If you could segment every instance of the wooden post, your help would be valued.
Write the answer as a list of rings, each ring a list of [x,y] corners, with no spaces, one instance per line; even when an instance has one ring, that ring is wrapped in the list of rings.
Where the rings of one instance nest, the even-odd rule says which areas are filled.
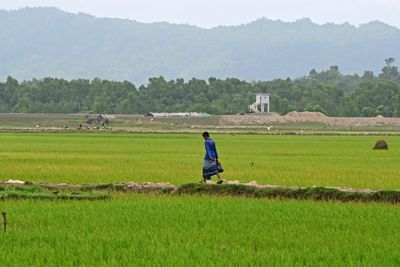
[[[2,212],[3,224],[3,229],[5,233],[7,229],[7,221],[6,212],[4,211]]]

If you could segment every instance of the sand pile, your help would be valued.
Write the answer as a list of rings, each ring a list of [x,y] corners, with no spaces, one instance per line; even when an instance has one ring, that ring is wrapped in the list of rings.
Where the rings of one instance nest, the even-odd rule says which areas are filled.
[[[306,112],[308,111],[302,112],[293,111],[288,113],[283,117],[297,118],[313,120],[311,119],[322,118],[328,117],[326,115],[320,112]]]

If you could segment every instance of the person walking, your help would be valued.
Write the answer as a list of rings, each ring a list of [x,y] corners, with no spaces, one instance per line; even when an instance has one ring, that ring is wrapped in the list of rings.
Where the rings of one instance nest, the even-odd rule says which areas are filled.
[[[208,132],[204,132],[202,135],[205,141],[205,148],[206,152],[203,163],[203,180],[200,182],[205,183],[213,177],[211,176],[217,175],[218,179],[217,184],[222,184],[223,182],[221,175],[220,177],[220,172],[223,172],[222,167],[219,168],[220,165],[218,161],[218,155],[215,142],[214,140],[210,138],[210,136]]]

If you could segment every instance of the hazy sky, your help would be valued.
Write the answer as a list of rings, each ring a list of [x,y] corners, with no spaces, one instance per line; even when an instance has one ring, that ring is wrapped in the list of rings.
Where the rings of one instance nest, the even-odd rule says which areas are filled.
[[[14,9],[27,6],[33,7],[42,6],[54,6],[66,11],[75,12],[82,12],[102,17],[112,17],[127,18],[143,22],[167,21],[173,23],[186,23],[203,27],[210,27],[220,25],[236,25],[249,22],[261,17],[266,17],[272,19],[280,19],[284,21],[293,21],[301,18],[308,17],[320,24],[331,22],[339,23],[348,22],[356,25],[368,22],[372,20],[379,20],[395,26],[400,27],[400,0],[0,0],[0,9]]]

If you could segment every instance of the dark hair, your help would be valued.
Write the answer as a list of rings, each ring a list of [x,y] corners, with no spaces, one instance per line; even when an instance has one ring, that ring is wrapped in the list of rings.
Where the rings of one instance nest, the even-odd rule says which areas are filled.
[[[209,133],[206,131],[207,132],[203,132],[202,136],[205,137],[209,137]]]

